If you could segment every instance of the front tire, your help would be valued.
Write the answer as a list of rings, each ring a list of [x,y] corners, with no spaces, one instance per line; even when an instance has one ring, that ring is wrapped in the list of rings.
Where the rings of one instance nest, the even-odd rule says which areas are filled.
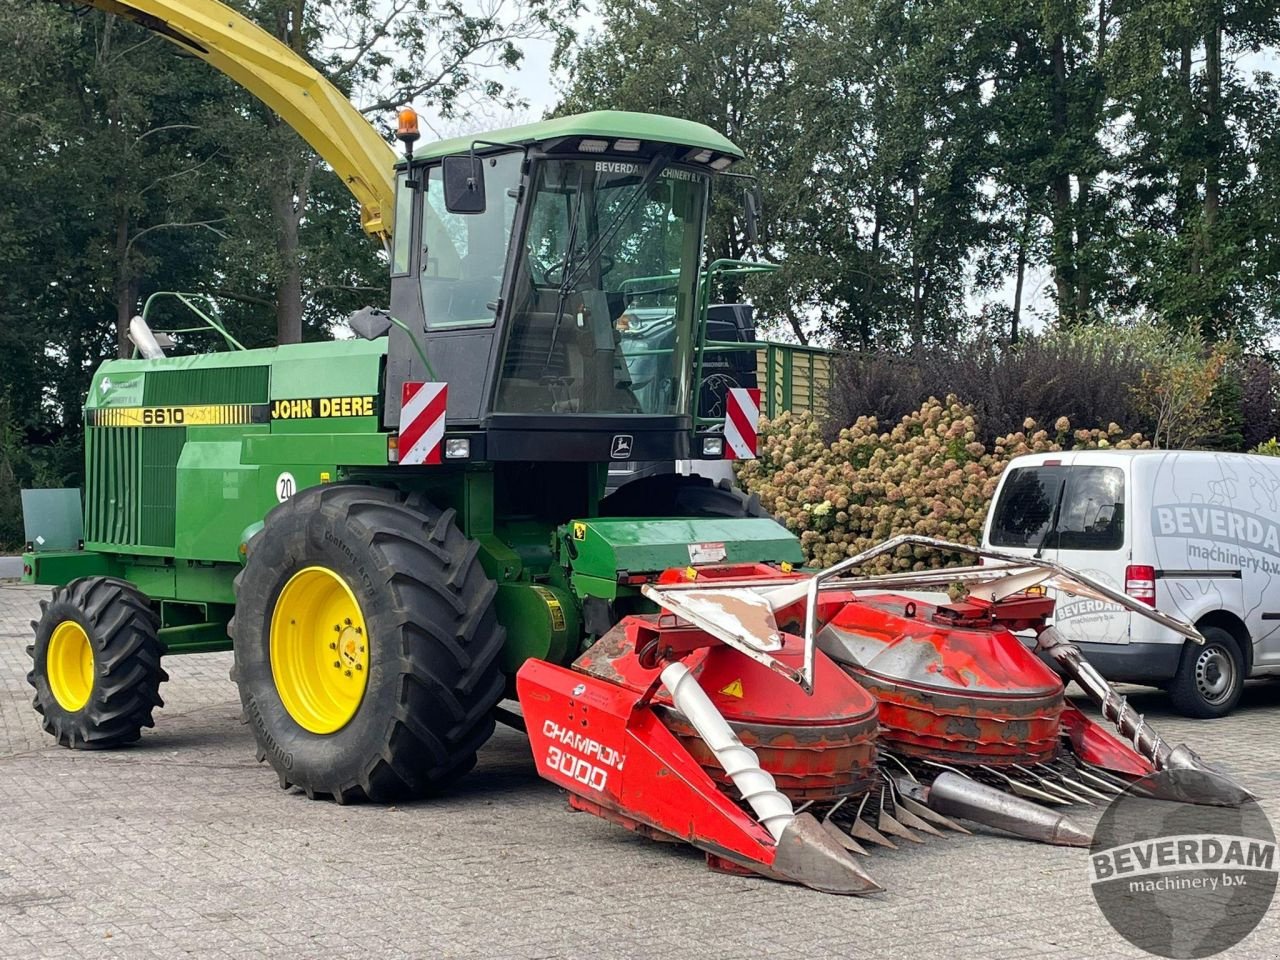
[[[1219,627],[1204,627],[1201,632],[1205,638],[1204,646],[1189,642],[1185,645],[1178,671],[1169,689],[1174,708],[1184,715],[1199,718],[1217,718],[1227,715],[1238,704],[1243,688],[1245,666],[1243,654],[1235,638],[1227,631]]]
[[[41,603],[42,617],[32,623],[36,639],[26,648],[34,663],[26,679],[35,689],[33,706],[42,718],[42,727],[62,745],[74,749],[111,748],[139,740],[142,728],[154,726],[153,709],[163,706],[158,686],[169,678],[161,666],[162,646],[158,638],[159,623],[146,596],[129,582],[114,578],[98,576],[77,579],[53,592],[52,600]]]
[[[269,760],[284,787],[297,786],[313,798],[385,801],[432,792],[468,771],[475,763],[477,750],[494,731],[493,709],[505,687],[497,662],[506,637],[493,608],[497,589],[480,568],[477,544],[462,535],[452,512],[387,489],[353,485],[310,487],[270,511],[263,529],[249,544],[245,568],[236,579],[237,608],[229,630],[233,638],[236,678],[244,710],[257,739],[259,760]]]

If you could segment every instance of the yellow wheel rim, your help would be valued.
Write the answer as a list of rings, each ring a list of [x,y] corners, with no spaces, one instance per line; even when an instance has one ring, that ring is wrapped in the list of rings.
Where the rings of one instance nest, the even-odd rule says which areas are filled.
[[[47,676],[52,693],[59,705],[71,713],[80,710],[88,702],[93,688],[94,666],[93,650],[87,632],[78,622],[68,620],[60,623],[54,630],[50,639],[46,656]]]
[[[287,712],[303,729],[316,734],[331,734],[341,729],[355,716],[364,695],[368,675],[370,638],[357,600],[342,577],[328,568],[313,565],[294,574],[283,587],[272,614],[269,639],[271,668],[276,689]]]

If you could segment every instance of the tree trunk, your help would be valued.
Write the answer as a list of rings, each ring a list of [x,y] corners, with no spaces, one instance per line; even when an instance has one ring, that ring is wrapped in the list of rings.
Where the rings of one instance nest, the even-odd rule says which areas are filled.
[[[1176,220],[1179,231],[1185,231],[1194,215],[1193,210],[1196,198],[1196,185],[1188,158],[1181,155],[1178,159],[1178,180],[1175,197]],[[1187,131],[1193,129],[1197,121],[1192,88],[1192,43],[1189,35],[1183,38],[1180,50],[1179,73],[1180,93],[1184,100],[1182,121]],[[1192,255],[1191,274],[1199,273],[1199,257],[1193,248]]]
[[[1016,279],[1010,326],[1010,343],[1015,344],[1019,342],[1019,332],[1027,262],[1028,238],[1031,218],[1030,205],[1024,199],[1024,215],[1018,239],[1016,266]]]
[[[129,218],[127,209],[122,207],[117,210],[116,236],[114,256],[116,268],[115,290],[116,310],[117,355],[122,359],[128,359],[132,353],[132,343],[127,335],[134,305],[134,283],[129,266]]]
[[[911,190],[911,252],[910,256],[912,309],[912,323],[911,336],[913,344],[917,346],[923,343],[925,338],[924,307],[924,292],[921,269],[917,248],[919,233],[919,209],[920,193],[918,183],[913,183]]]
[[[1078,192],[1074,206],[1075,214],[1072,219],[1076,229],[1075,242],[1075,299],[1074,318],[1082,321],[1090,316],[1092,302],[1092,278],[1089,260],[1089,246],[1091,239],[1091,227],[1090,223],[1093,179],[1092,175],[1081,174],[1077,176]]]
[[[300,204],[295,204],[292,187],[292,177],[285,177],[286,183],[278,184],[272,191],[272,204],[276,225],[277,253],[281,270],[276,286],[277,344],[286,344],[302,342],[302,278],[298,234],[301,215]]]
[[[1065,169],[1058,169],[1050,176],[1050,196],[1052,215],[1052,259],[1059,314],[1061,322],[1069,322],[1073,319],[1076,305],[1075,286],[1075,249],[1072,218],[1072,205],[1069,172]],[[1062,143],[1067,134],[1068,118],[1066,91],[1067,70],[1064,35],[1056,33],[1053,38],[1050,57],[1051,75],[1050,114],[1050,134],[1055,146]]]
[[[1205,170],[1205,186],[1200,244],[1201,255],[1206,259],[1212,256],[1214,244],[1213,234],[1217,221],[1221,200],[1220,161],[1226,135],[1221,113],[1221,96],[1222,76],[1221,45],[1222,33],[1220,25],[1215,20],[1205,38],[1206,53],[1205,70],[1205,119],[1209,134]]]
[[[277,344],[300,343],[302,338],[303,294],[302,273],[300,259],[299,226],[305,211],[307,199],[307,176],[295,176],[299,162],[309,172],[308,164],[296,157],[280,169],[280,180],[271,188],[271,205],[276,225],[277,256],[281,271],[276,284]],[[276,23],[276,36],[300,56],[306,56],[303,29],[305,18],[305,0],[294,0],[278,12]],[[267,123],[269,128],[278,128],[281,122],[274,113],[268,112]]]

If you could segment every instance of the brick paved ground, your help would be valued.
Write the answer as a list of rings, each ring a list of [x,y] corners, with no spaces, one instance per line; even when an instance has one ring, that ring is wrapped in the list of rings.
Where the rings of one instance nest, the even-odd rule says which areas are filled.
[[[41,589],[0,584],[0,849],[0,957],[514,957],[724,958],[789,957],[1012,958],[1142,956],[1114,935],[1095,907],[1086,883],[1084,853],[988,837],[956,838],[875,856],[869,866],[888,892],[866,901],[829,897],[771,882],[711,875],[695,852],[649,842],[586,815],[570,813],[555,789],[537,779],[522,737],[501,729],[459,791],[442,800],[395,807],[340,807],[280,791],[270,770],[254,762],[251,733],[239,723],[235,690],[227,679],[229,654],[167,660],[166,707],[138,747],[109,753],[74,753],[50,745],[31,712],[25,646]],[[1139,703],[1169,737],[1186,741],[1266,797],[1280,797],[1280,682],[1251,686],[1237,715],[1219,722],[1190,722],[1169,716],[1161,695],[1143,695]],[[1280,957],[1279,906],[1232,956]],[[1280,803],[1264,803],[1280,827]]]

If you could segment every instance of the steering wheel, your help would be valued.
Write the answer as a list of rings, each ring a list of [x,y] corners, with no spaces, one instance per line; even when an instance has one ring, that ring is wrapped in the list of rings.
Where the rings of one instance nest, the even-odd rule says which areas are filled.
[[[558,286],[562,278],[552,281],[552,274],[558,271],[562,273],[563,261],[549,264],[531,251],[527,252],[527,257],[530,268],[531,279],[535,286],[547,287],[552,286]]]

